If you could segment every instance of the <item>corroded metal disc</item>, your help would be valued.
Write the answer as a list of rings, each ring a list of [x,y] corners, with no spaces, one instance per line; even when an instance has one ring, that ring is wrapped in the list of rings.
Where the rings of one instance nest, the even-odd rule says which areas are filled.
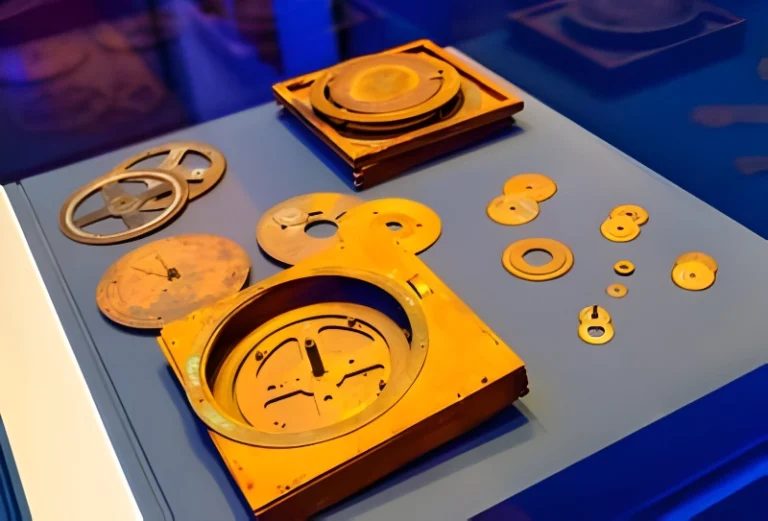
[[[339,240],[338,234],[323,238],[314,238],[305,231],[315,223],[329,223],[334,225],[349,210],[361,204],[362,200],[352,196],[333,193],[313,193],[292,198],[272,207],[263,214],[257,225],[256,237],[260,247],[271,257],[286,264],[293,265],[336,244]]]
[[[177,236],[156,241],[141,247],[122,257],[105,272],[97,288],[96,301],[101,311],[110,319],[125,326],[150,329],[159,328],[198,309],[212,304],[239,291],[245,282],[250,268],[250,260],[246,252],[234,242],[222,237],[200,234]]]
[[[226,159],[222,152],[209,144],[194,142],[171,142],[152,148],[125,160],[113,169],[111,173],[129,171],[135,164],[150,158],[162,155],[167,155],[157,168],[174,172],[185,179],[189,186],[189,199],[192,200],[211,190],[219,181],[226,171]],[[181,165],[187,154],[198,154],[206,158],[211,163],[207,168],[189,169]],[[144,211],[165,209],[171,201],[168,197],[162,197],[148,202],[142,209]],[[153,182],[147,182],[148,188],[154,188]]]

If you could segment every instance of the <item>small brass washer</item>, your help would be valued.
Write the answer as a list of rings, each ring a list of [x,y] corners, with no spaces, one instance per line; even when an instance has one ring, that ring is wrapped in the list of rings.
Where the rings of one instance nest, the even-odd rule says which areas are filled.
[[[572,252],[566,245],[552,239],[544,238],[528,238],[516,242],[507,247],[502,258],[502,265],[513,275],[524,280],[535,281],[544,281],[556,279],[566,274],[573,267],[574,259]],[[525,261],[525,255],[534,251],[544,251],[553,257],[548,263],[540,266],[534,266]]]
[[[640,229],[637,223],[629,217],[625,216],[619,216],[615,218],[609,218],[604,221],[601,226],[601,232],[605,238],[613,242],[628,242],[634,240],[640,233]]]
[[[635,265],[631,262],[627,260],[619,260],[614,266],[614,270],[616,274],[623,276],[628,276],[632,275],[635,271]]]
[[[674,265],[672,272],[672,278],[674,282],[678,287],[691,291],[701,291],[707,289],[713,285],[716,277],[714,272],[701,262],[692,261]]]
[[[627,295],[628,289],[622,284],[610,284],[606,290],[606,293],[610,296],[614,298],[622,298]]]

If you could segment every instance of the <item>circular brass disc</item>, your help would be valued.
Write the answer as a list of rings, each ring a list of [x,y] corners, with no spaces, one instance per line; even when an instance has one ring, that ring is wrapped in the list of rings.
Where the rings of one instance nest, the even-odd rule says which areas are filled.
[[[689,252],[679,256],[676,260],[674,264],[682,264],[688,262],[698,262],[703,264],[707,267],[712,271],[716,273],[718,271],[719,267],[715,259],[708,255],[704,253],[700,252]]]
[[[582,309],[579,314],[579,323],[586,323],[592,325],[606,325],[611,323],[611,316],[604,307],[592,305],[594,306],[588,306]]]
[[[0,82],[17,83],[22,84],[50,80],[67,73],[79,67],[88,57],[87,48],[79,38],[69,38],[65,36],[57,36],[23,44],[13,49],[0,51]]]
[[[369,224],[365,228],[367,232],[384,240],[394,240],[402,250],[415,254],[423,252],[436,242],[442,231],[440,218],[432,209],[420,203],[405,199],[392,198],[369,201],[346,214],[339,224],[342,229],[347,220],[361,220]]]
[[[552,239],[544,238],[528,238],[516,242],[507,247],[502,256],[502,265],[513,275],[524,280],[535,281],[546,281],[558,278],[566,274],[573,267],[574,259],[572,252],[566,245]],[[547,263],[540,266],[531,265],[524,259],[527,254],[536,251],[542,251],[547,253],[553,258]]]
[[[613,242],[628,242],[634,240],[640,233],[640,229],[637,223],[629,217],[623,216],[619,216],[615,218],[609,218],[604,221],[601,226],[601,232],[605,238]]]
[[[59,218],[60,229],[69,239],[88,244],[112,244],[125,241],[148,234],[166,224],[185,208],[188,197],[188,185],[174,173],[160,170],[140,170],[109,174],[95,180],[76,191],[62,205]],[[128,228],[126,231],[109,234],[99,234],[88,232],[83,228],[109,218],[121,218]],[[105,206],[80,217],[75,217],[78,208],[90,195],[101,191]],[[156,215],[149,214],[142,212],[147,202],[170,192],[170,204]],[[153,183],[153,187],[137,195],[129,194],[121,188],[121,181]]]
[[[619,260],[614,266],[614,270],[616,274],[623,276],[628,276],[632,275],[635,271],[635,266],[632,262],[625,260]]]
[[[614,298],[622,298],[627,295],[628,289],[622,284],[612,284],[607,287],[606,293],[610,296]]]
[[[226,238],[209,235],[198,234],[178,236],[159,240],[143,246],[122,257],[105,272],[97,288],[96,301],[102,313],[112,320],[126,326],[138,328],[161,328],[166,324],[183,317],[200,308],[208,306],[239,291],[245,283],[250,267],[250,261],[246,252],[234,242]]]
[[[346,121],[360,123],[389,123],[418,117],[434,112],[454,98],[459,92],[461,84],[461,78],[456,69],[449,64],[440,60],[426,56],[412,57],[424,61],[439,71],[442,78],[439,91],[424,102],[410,108],[381,113],[371,113],[355,112],[336,106],[327,96],[327,91],[330,83],[348,67],[361,68],[369,58],[363,58],[343,64],[331,70],[324,76],[315,82],[310,91],[309,99],[313,108],[326,116],[342,122]]]
[[[167,155],[156,169],[171,171],[185,179],[189,185],[189,199],[192,200],[202,195],[210,190],[217,184],[224,174],[227,166],[225,156],[216,148],[204,143],[190,142],[171,142],[150,149],[127,159],[112,169],[111,173],[127,171],[140,162],[150,158],[162,155]],[[191,153],[198,154],[206,158],[211,164],[208,168],[189,169],[181,165],[185,156]],[[148,202],[143,208],[144,211],[165,209],[170,202],[169,197],[162,197]],[[151,181],[147,188],[153,188]]]
[[[707,289],[714,284],[716,277],[714,272],[701,262],[691,261],[675,265],[672,271],[672,278],[674,282],[678,287],[691,291],[699,291]]]
[[[625,216],[630,218],[640,226],[645,225],[649,219],[649,213],[643,208],[636,205],[620,205],[613,209],[610,214],[611,219],[621,216]]]
[[[587,324],[580,324],[578,328],[578,336],[585,342],[592,345],[602,345],[611,341],[615,335],[615,330],[612,324],[603,325]]]
[[[534,200],[529,198],[523,194],[515,194],[511,195],[502,195],[492,200],[487,207],[487,215],[495,222],[505,225],[521,225],[533,221],[539,214],[539,204]]]
[[[312,193],[289,199],[271,208],[264,213],[257,224],[256,236],[259,246],[271,257],[286,264],[294,265],[307,258],[331,247],[340,242],[338,233],[326,238],[315,238],[306,233],[307,227],[313,223],[326,222],[334,224],[351,209],[362,204],[362,200],[356,197],[333,193]]]
[[[553,180],[541,174],[535,173],[526,173],[513,176],[507,180],[502,191],[507,195],[516,194],[524,195],[539,202],[542,202],[552,197],[557,191],[557,185]]]
[[[427,101],[439,91],[443,83],[443,75],[434,63],[412,56],[401,54],[376,56],[351,64],[340,71],[328,85],[331,101],[351,111],[365,113],[386,113],[410,109]]]

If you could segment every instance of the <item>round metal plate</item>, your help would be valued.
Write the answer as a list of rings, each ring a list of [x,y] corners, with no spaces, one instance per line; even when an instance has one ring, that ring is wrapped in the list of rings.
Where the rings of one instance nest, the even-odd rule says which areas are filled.
[[[189,199],[192,200],[204,194],[213,188],[220,180],[225,173],[227,164],[225,156],[216,148],[204,143],[192,142],[171,142],[150,149],[125,160],[114,168],[111,173],[128,171],[134,166],[140,162],[150,158],[162,155],[167,155],[156,169],[171,171],[185,179],[189,185]],[[189,153],[198,154],[204,157],[211,163],[207,168],[189,169],[181,165],[184,159]],[[171,201],[167,196],[155,199],[144,205],[143,210],[160,210],[166,208]],[[155,187],[151,181],[147,184],[150,189]]]
[[[502,264],[510,273],[519,278],[531,281],[544,281],[556,279],[566,274],[573,267],[574,259],[572,252],[565,244],[548,238],[528,238],[516,242],[507,247],[502,256]],[[532,265],[525,260],[527,254],[538,251],[548,253],[552,258],[548,263],[538,266]]]
[[[613,209],[610,214],[611,219],[621,216],[625,216],[630,218],[638,224],[636,225],[643,226],[649,221],[649,213],[642,207],[635,205],[620,205]]]
[[[534,200],[522,195],[511,194],[513,195],[502,195],[492,200],[487,207],[487,214],[491,220],[500,224],[513,226],[525,224],[535,219],[539,214],[540,209],[538,203]]]
[[[410,109],[427,101],[437,93],[443,84],[443,70],[437,68],[435,64],[417,57],[402,54],[376,56],[350,64],[342,69],[328,84],[328,94],[333,102],[350,111],[364,113],[386,113]]]
[[[610,284],[606,290],[606,293],[610,296],[614,298],[622,298],[627,295],[628,289],[622,284]]]
[[[328,222],[334,225],[350,210],[364,202],[356,197],[333,193],[313,193],[292,198],[272,207],[263,214],[257,225],[256,236],[259,246],[272,258],[289,265],[293,265],[315,254],[330,248],[339,242],[338,234],[323,238],[315,238],[306,233],[307,228],[314,223]]]
[[[102,313],[112,320],[123,325],[136,328],[161,328],[166,324],[183,317],[198,309],[212,304],[239,291],[245,283],[250,267],[250,261],[247,254],[240,246],[226,238],[209,235],[198,234],[178,236],[159,240],[143,246],[122,257],[105,272],[97,288],[96,301]]]
[[[355,208],[349,212],[338,222],[343,234],[345,222],[352,219],[366,223],[362,228],[369,234],[377,240],[394,240],[400,248],[410,253],[417,254],[423,252],[438,240],[442,231],[440,218],[432,209],[420,203],[405,199],[392,198],[369,201]]]
[[[557,191],[557,185],[553,180],[541,174],[535,173],[526,173],[512,176],[504,185],[503,192],[508,195],[515,194],[525,195],[527,197],[533,199],[538,202],[542,202],[552,197]]]
[[[673,267],[672,274],[672,279],[678,287],[691,291],[699,291],[707,289],[713,285],[716,279],[715,272],[703,263],[694,261],[690,261],[677,264]]]
[[[619,260],[614,266],[614,270],[616,274],[623,276],[628,276],[632,275],[635,271],[635,266],[632,262],[625,260]]]
[[[461,78],[457,71],[448,63],[426,56],[420,55],[417,59],[426,61],[439,71],[443,71],[440,75],[442,79],[439,91],[424,102],[411,108],[382,113],[371,113],[353,112],[337,106],[328,98],[328,87],[332,80],[348,67],[361,67],[368,58],[363,58],[346,63],[329,71],[325,76],[315,82],[310,91],[310,102],[313,108],[326,116],[342,122],[346,121],[360,123],[388,123],[415,118],[434,112],[454,98],[458,94],[461,84]]]
[[[188,184],[172,172],[157,170],[118,172],[100,177],[76,191],[62,205],[59,218],[60,229],[69,239],[88,244],[112,244],[125,241],[148,234],[166,224],[185,208],[188,197]],[[128,228],[126,231],[109,234],[99,234],[86,231],[85,227],[110,218],[121,218]],[[89,197],[97,192],[101,193],[105,206],[79,217],[75,217],[78,207]],[[170,204],[156,215],[149,214],[141,211],[148,202],[170,192]],[[137,195],[128,194],[121,186],[121,181],[153,183],[153,187]]]
[[[680,264],[688,262],[698,262],[703,264],[712,271],[716,273],[718,271],[719,267],[715,259],[708,255],[704,253],[700,252],[689,252],[679,256],[676,260],[674,264]]]
[[[617,216],[619,217],[606,219],[602,224],[600,229],[603,236],[607,239],[613,242],[628,242],[634,240],[640,233],[640,229],[638,225],[632,218],[625,216]]]

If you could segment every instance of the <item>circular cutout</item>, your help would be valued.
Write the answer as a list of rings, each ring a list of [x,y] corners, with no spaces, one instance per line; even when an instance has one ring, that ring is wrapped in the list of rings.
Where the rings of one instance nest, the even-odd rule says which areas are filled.
[[[566,245],[552,239],[542,238],[528,238],[516,242],[507,247],[502,257],[502,265],[513,275],[524,280],[535,281],[543,281],[552,280],[564,275],[573,267],[574,261],[572,252]],[[529,263],[525,258],[529,253],[536,251],[542,251],[547,253],[553,258],[548,263],[536,266]]]
[[[197,235],[183,235],[159,240],[143,246],[122,257],[105,272],[97,288],[96,301],[103,314],[112,320],[123,325],[136,328],[159,328],[198,309],[212,304],[239,291],[245,282],[250,268],[250,261],[246,252],[234,242],[222,237],[201,234]]]
[[[640,233],[640,229],[636,222],[631,218],[626,216],[619,216],[615,218],[609,218],[604,221],[601,226],[601,232],[605,238],[613,242],[628,242],[634,240]]]
[[[291,198],[271,208],[264,213],[257,224],[256,238],[260,247],[271,257],[286,264],[293,265],[315,254],[330,248],[340,241],[337,233],[324,237],[316,237],[307,232],[319,223],[336,225],[345,213],[364,202],[358,198],[334,193],[314,193]]]
[[[614,266],[614,270],[616,274],[623,276],[628,276],[632,275],[635,271],[635,266],[632,262],[625,260],[619,260]]]
[[[148,234],[166,224],[185,208],[188,197],[188,184],[171,172],[156,170],[121,172],[107,175],[93,181],[73,193],[62,206],[59,219],[60,229],[66,236],[75,241],[90,244],[112,244],[125,241]],[[126,231],[109,234],[99,234],[86,231],[86,227],[110,218],[121,218],[128,228]],[[106,205],[79,217],[75,217],[78,208],[86,199],[99,191]],[[170,202],[167,207],[155,215],[145,212],[147,204],[151,201],[169,194]],[[124,189],[121,182],[141,182],[148,185],[152,183],[153,187],[137,195],[133,195]]]
[[[115,167],[111,173],[128,171],[135,165],[150,158],[162,155],[167,155],[156,169],[172,171],[186,180],[189,185],[189,199],[192,200],[211,190],[220,180],[225,173],[227,164],[225,157],[218,149],[204,143],[190,142],[171,142],[150,149],[127,159]],[[184,158],[189,154],[198,154],[208,160],[211,164],[206,168],[189,169],[182,165]],[[166,196],[149,202],[145,205],[145,210],[158,210],[166,208],[170,201]],[[152,184],[148,183],[148,188],[154,188]]]
[[[535,219],[539,214],[539,206],[536,201],[521,194],[514,194],[510,195],[502,195],[492,200],[487,207],[487,215],[495,222],[500,224],[513,226],[525,224]]]
[[[578,336],[585,342],[592,345],[602,345],[611,341],[615,335],[615,331],[613,325],[599,325],[581,324],[578,328]]]
[[[674,264],[682,264],[688,262],[698,262],[703,264],[712,271],[716,273],[718,271],[719,267],[715,259],[708,255],[704,253],[700,252],[689,252],[679,256],[676,260]]]
[[[610,218],[616,218],[622,216],[628,217],[635,221],[638,226],[643,226],[649,221],[649,213],[642,207],[635,205],[620,205],[613,209],[610,214]]]
[[[539,202],[545,201],[553,196],[557,191],[557,185],[553,180],[543,174],[533,173],[525,173],[512,176],[505,184],[503,190],[504,194],[509,195],[514,194],[524,196]]]
[[[610,296],[614,298],[622,298],[627,295],[628,289],[622,284],[612,284],[607,287],[606,293]]]
[[[675,265],[672,271],[672,279],[677,286],[683,289],[691,291],[699,291],[706,290],[714,284],[716,277],[715,273],[704,264],[700,262],[691,261]]]

